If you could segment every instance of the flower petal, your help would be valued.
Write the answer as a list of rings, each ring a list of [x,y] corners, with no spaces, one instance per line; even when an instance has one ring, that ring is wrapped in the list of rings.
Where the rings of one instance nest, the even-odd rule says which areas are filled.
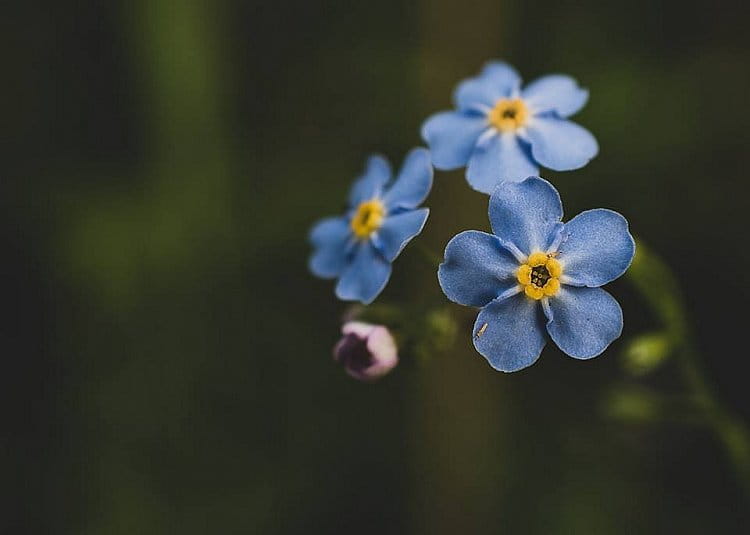
[[[467,180],[473,189],[490,195],[501,181],[509,181],[518,182],[528,177],[539,173],[539,168],[532,160],[529,148],[513,133],[508,132],[489,136],[477,145],[470,159],[467,171]]]
[[[342,327],[341,331],[343,335],[352,334],[361,339],[367,339],[368,337],[373,331],[377,327],[376,325],[358,321],[350,321],[345,323]]]
[[[373,155],[368,158],[364,173],[356,180],[352,187],[349,198],[350,207],[354,207],[360,203],[380,195],[383,187],[390,179],[392,174],[391,168],[387,159],[380,155]]]
[[[315,249],[309,261],[309,269],[315,275],[321,278],[335,278],[342,272],[346,264],[347,257],[353,238],[347,218],[338,218],[327,218],[317,223],[310,232],[310,241]]]
[[[557,113],[562,118],[569,117],[581,109],[587,101],[589,95],[588,90],[581,88],[573,78],[565,75],[548,75],[531,82],[522,92],[522,98],[535,114],[552,111]]]
[[[414,210],[387,217],[378,231],[375,244],[387,261],[392,262],[400,253],[409,241],[421,232],[427,219],[429,211],[426,207],[421,209]]]
[[[444,262],[439,266],[438,277],[442,290],[451,301],[468,306],[484,306],[517,284],[515,278],[518,262],[501,244],[497,237],[480,231],[465,231],[453,237],[446,247]]]
[[[587,359],[595,357],[602,353],[622,332],[623,322],[622,310],[617,302],[611,295],[601,288],[582,288],[563,285],[558,294],[549,299],[549,307],[547,329],[551,337],[561,350],[570,356],[579,359]]]
[[[535,116],[527,123],[525,135],[531,144],[532,155],[537,162],[543,166],[558,171],[573,170],[585,166],[598,152],[598,143],[590,132],[577,124],[569,121],[552,117]]]
[[[356,300],[366,304],[371,303],[384,288],[391,274],[391,266],[373,246],[369,241],[357,242],[355,251],[352,261],[343,271],[335,290],[337,297],[342,300]]]
[[[493,232],[504,242],[515,245],[521,252],[527,255],[537,251],[546,252],[553,239],[557,236],[558,224],[563,214],[561,201],[557,190],[547,181],[538,177],[530,177],[519,183],[505,182],[498,186],[490,198],[489,209],[489,216]]]
[[[367,347],[372,355],[374,362],[367,370],[367,377],[370,379],[375,379],[384,375],[398,364],[397,347],[395,341],[390,332],[385,326],[376,326],[367,339]]]
[[[480,135],[487,127],[487,118],[482,115],[473,115],[457,112],[441,112],[430,117],[423,123],[421,134],[425,142],[429,145],[433,164],[437,169],[448,170],[464,166],[468,162]]]
[[[517,371],[533,364],[538,358],[546,342],[543,323],[543,316],[537,302],[520,293],[505,299],[495,300],[481,310],[474,325],[473,338],[475,348],[487,359],[491,366],[497,370],[507,372]]]
[[[578,286],[600,286],[621,276],[628,268],[633,258],[635,250],[635,242],[628,229],[628,221],[617,212],[605,209],[594,209],[582,213],[565,224],[564,231],[565,238],[559,249],[559,258],[563,265],[566,283]]]
[[[403,165],[395,181],[384,194],[383,199],[389,210],[404,208],[409,209],[416,208],[425,200],[432,186],[433,176],[433,171],[429,150],[420,147],[412,150],[406,157]]]
[[[461,110],[472,110],[485,109],[493,106],[498,99],[511,96],[520,87],[521,79],[516,70],[505,62],[494,61],[486,64],[479,76],[462,81],[454,93],[454,104]]]

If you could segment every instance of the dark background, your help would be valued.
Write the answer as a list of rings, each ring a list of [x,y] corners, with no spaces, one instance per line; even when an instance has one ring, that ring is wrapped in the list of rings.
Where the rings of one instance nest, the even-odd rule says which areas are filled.
[[[420,143],[419,125],[432,112],[449,107],[454,85],[493,57],[507,59],[529,80],[549,72],[571,73],[592,92],[590,102],[575,119],[596,134],[602,151],[583,171],[543,174],[559,187],[568,216],[600,205],[625,213],[634,232],[663,255],[681,284],[704,364],[724,403],[747,420],[750,414],[745,344],[750,256],[747,237],[750,44],[746,13],[741,2],[629,1],[376,1],[82,0],[79,2],[2,2],[0,241],[2,246],[0,416],[0,523],[3,533],[741,533],[748,520],[745,501],[719,441],[705,428],[665,422],[624,423],[607,418],[603,401],[614,386],[629,381],[667,391],[680,391],[673,363],[645,379],[629,379],[622,366],[623,340],[594,361],[577,362],[548,347],[536,365],[515,375],[496,374],[471,348],[467,311],[451,306],[463,323],[454,345],[424,361],[402,353],[403,364],[378,385],[357,384],[330,361],[344,305],[334,299],[331,282],[314,279],[306,270],[308,228],[318,218],[338,212],[368,153],[379,150],[398,164],[407,150]],[[462,172],[438,172],[429,204],[433,213],[421,241],[438,251],[457,230],[487,228],[486,197],[467,188]],[[412,246],[398,260],[382,301],[439,296],[436,278]],[[625,309],[625,338],[655,328],[653,318],[625,280],[609,287]]]

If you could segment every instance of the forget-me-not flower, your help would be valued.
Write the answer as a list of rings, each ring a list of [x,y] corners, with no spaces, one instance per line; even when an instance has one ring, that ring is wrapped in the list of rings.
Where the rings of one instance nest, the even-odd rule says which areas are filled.
[[[474,345],[495,369],[508,372],[520,370],[536,362],[546,342],[545,330],[562,351],[576,359],[589,359],[602,353],[621,333],[623,322],[621,307],[611,295],[599,287],[621,276],[630,264],[636,248],[625,218],[614,211],[603,209],[585,211],[566,223],[561,222],[563,212],[559,194],[549,182],[537,177],[530,177],[521,182],[503,182],[490,197],[489,217],[494,235],[477,231],[466,231],[455,236],[446,246],[445,259],[438,272],[440,285],[448,298],[462,305],[481,307],[473,332]]]
[[[398,363],[397,347],[394,339],[387,327],[354,321],[345,323],[342,328],[343,337],[335,346],[333,352],[334,360],[342,364],[349,375],[361,381],[371,382],[381,378],[392,370]]]
[[[433,172],[428,151],[423,148],[415,148],[408,154],[396,179],[390,183],[392,172],[388,161],[381,156],[372,156],[368,159],[364,173],[353,185],[350,193],[348,210],[344,216],[325,219],[315,225],[310,234],[310,240],[314,248],[309,264],[311,272],[320,278],[338,278],[335,293],[341,300],[355,300],[367,304],[373,301],[385,286],[391,274],[391,264],[410,240],[420,233],[428,217],[429,209],[418,207],[428,195],[432,185]]]
[[[539,172],[540,166],[559,171],[571,170],[581,168],[598,153],[598,144],[590,132],[567,119],[581,109],[588,99],[588,91],[579,87],[573,78],[563,75],[548,75],[538,79],[521,89],[521,78],[511,66],[502,62],[487,63],[479,76],[460,82],[454,94],[455,111],[440,112],[430,117],[422,126],[422,137],[430,147],[434,166],[439,169],[448,170],[468,165],[466,175],[468,182],[476,190],[490,195],[498,183],[505,181],[520,181]]]

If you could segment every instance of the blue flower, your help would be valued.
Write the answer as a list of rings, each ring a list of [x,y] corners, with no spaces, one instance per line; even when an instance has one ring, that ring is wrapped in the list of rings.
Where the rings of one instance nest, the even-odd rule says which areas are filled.
[[[390,184],[392,173],[388,160],[380,156],[371,156],[368,160],[364,173],[353,185],[350,193],[348,210],[344,216],[324,219],[315,225],[310,234],[310,241],[315,249],[308,264],[312,273],[321,278],[339,278],[335,291],[340,300],[356,300],[369,305],[384,288],[391,274],[391,264],[409,241],[421,232],[429,213],[427,208],[417,208],[427,196],[431,188],[433,173],[428,150],[417,147],[408,154],[396,179]]]
[[[579,87],[573,78],[562,75],[549,75],[538,79],[521,90],[521,78],[512,67],[502,62],[489,62],[479,76],[460,82],[454,94],[454,102],[457,110],[441,112],[430,117],[422,126],[422,136],[431,149],[434,166],[439,169],[448,170],[468,165],[466,176],[470,185],[480,192],[491,194],[498,183],[505,181],[520,181],[539,172],[540,165],[558,171],[579,169],[598,153],[598,145],[594,137],[582,127],[566,119],[581,109],[588,99],[588,91]]]
[[[489,217],[494,235],[476,231],[466,231],[455,236],[448,244],[438,274],[440,284],[448,299],[463,305],[481,307],[473,332],[474,345],[495,369],[507,372],[516,371],[529,366],[537,360],[546,342],[545,330],[562,351],[576,359],[589,359],[601,354],[621,333],[623,321],[621,308],[611,295],[599,287],[621,276],[631,263],[636,248],[627,223],[619,213],[604,209],[587,210],[566,223],[561,222],[563,213],[559,194],[549,182],[537,177],[530,177],[521,182],[503,182],[492,195],[489,204]]]

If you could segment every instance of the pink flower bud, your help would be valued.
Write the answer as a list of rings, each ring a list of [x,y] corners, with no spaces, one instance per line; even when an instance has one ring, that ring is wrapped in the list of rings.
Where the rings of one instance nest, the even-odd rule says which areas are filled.
[[[349,375],[359,380],[371,382],[376,380],[388,373],[398,363],[397,348],[393,338],[386,326],[368,324],[361,322],[346,322],[342,328],[343,337],[335,346],[333,350],[334,360],[342,364]]]

